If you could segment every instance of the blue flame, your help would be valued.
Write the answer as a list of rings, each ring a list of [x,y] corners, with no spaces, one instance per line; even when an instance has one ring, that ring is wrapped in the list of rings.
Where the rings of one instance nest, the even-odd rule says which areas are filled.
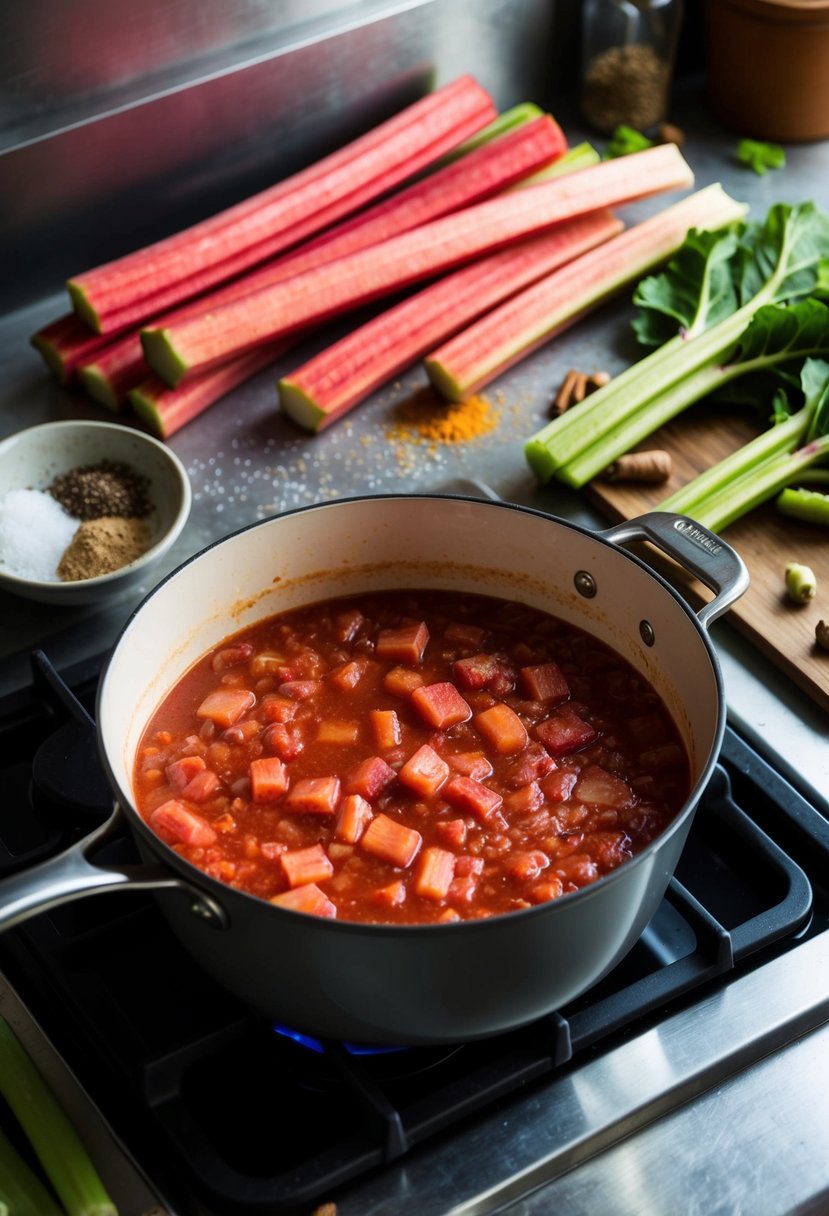
[[[292,1040],[307,1049],[321,1055],[326,1051],[322,1041],[283,1024],[272,1024],[274,1032]],[[342,1046],[350,1054],[356,1056],[369,1056],[395,1053],[408,1050],[407,1046],[358,1044],[343,1042]]]

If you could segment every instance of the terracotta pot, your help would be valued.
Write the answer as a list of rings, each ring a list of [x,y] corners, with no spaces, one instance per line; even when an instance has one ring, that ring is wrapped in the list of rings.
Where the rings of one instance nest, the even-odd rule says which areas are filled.
[[[710,108],[722,122],[744,136],[787,142],[801,142],[829,137],[829,0],[706,0],[707,91]]]

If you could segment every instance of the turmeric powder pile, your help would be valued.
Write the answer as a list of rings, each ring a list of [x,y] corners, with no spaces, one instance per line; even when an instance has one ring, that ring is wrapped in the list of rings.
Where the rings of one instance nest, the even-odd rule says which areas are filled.
[[[499,423],[500,413],[486,398],[477,395],[459,403],[447,403],[427,388],[419,391],[398,406],[387,432],[388,438],[393,441],[405,440],[430,444],[456,444],[472,440],[494,430]]]

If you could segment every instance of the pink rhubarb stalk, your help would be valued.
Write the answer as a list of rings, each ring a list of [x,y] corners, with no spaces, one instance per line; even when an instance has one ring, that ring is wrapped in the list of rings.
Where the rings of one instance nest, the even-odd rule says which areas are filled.
[[[57,380],[64,386],[71,382],[78,367],[96,353],[103,349],[110,339],[95,333],[74,313],[69,313],[48,324],[33,335],[30,340],[33,347],[38,351]]]
[[[454,271],[372,319],[316,355],[278,382],[281,409],[296,423],[317,433],[352,409],[370,393],[419,358],[434,346],[510,295],[596,245],[616,235],[624,226],[608,210],[592,212]]]
[[[486,198],[553,163],[567,148],[561,129],[549,115],[543,115],[474,149],[459,159],[312,240],[235,280],[152,320],[153,327],[163,328],[180,320],[196,316],[307,270],[378,242]],[[98,350],[78,368],[81,381],[88,394],[114,410],[124,404],[128,391],[145,379],[149,372],[138,331],[134,330]]]
[[[648,272],[677,249],[691,227],[715,229],[742,219],[746,208],[728,196],[717,183],[690,196],[628,230],[600,248],[588,252],[518,294],[461,332],[426,358],[426,369],[433,386],[448,400],[460,402],[558,334],[626,284]]]
[[[286,342],[256,348],[218,366],[190,378],[183,384],[174,389],[169,388],[156,376],[150,375],[128,393],[129,403],[150,431],[161,439],[168,439],[179,429],[222,397],[278,359],[292,343]]]
[[[690,186],[694,180],[690,169],[675,145],[663,145],[587,168],[575,173],[475,205],[286,280],[198,316],[165,327],[144,329],[141,337],[148,363],[164,381],[174,387],[185,374],[220,362],[241,351],[303,328],[434,274],[600,207],[610,207],[667,190]]]
[[[467,74],[422,99],[339,150],[277,184],[185,230],[71,279],[68,285],[75,308],[94,329],[107,333],[118,315],[120,325],[137,322],[240,273],[322,229],[407,180],[497,116],[490,96]]]

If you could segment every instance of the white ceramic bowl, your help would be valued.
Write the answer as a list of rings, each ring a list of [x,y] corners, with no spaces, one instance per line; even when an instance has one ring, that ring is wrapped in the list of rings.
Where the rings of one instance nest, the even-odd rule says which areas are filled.
[[[169,550],[183,529],[189,514],[192,496],[187,474],[179,459],[162,443],[144,433],[119,424],[80,420],[48,423],[23,430],[0,442],[0,501],[11,490],[32,489],[45,491],[57,476],[76,468],[107,461],[126,464],[148,480],[148,496],[153,508],[145,520],[151,535],[151,547],[132,563],[108,574],[79,581],[42,581],[19,576],[0,562],[0,588],[30,599],[58,604],[79,605],[105,599],[142,580],[149,568]]]

